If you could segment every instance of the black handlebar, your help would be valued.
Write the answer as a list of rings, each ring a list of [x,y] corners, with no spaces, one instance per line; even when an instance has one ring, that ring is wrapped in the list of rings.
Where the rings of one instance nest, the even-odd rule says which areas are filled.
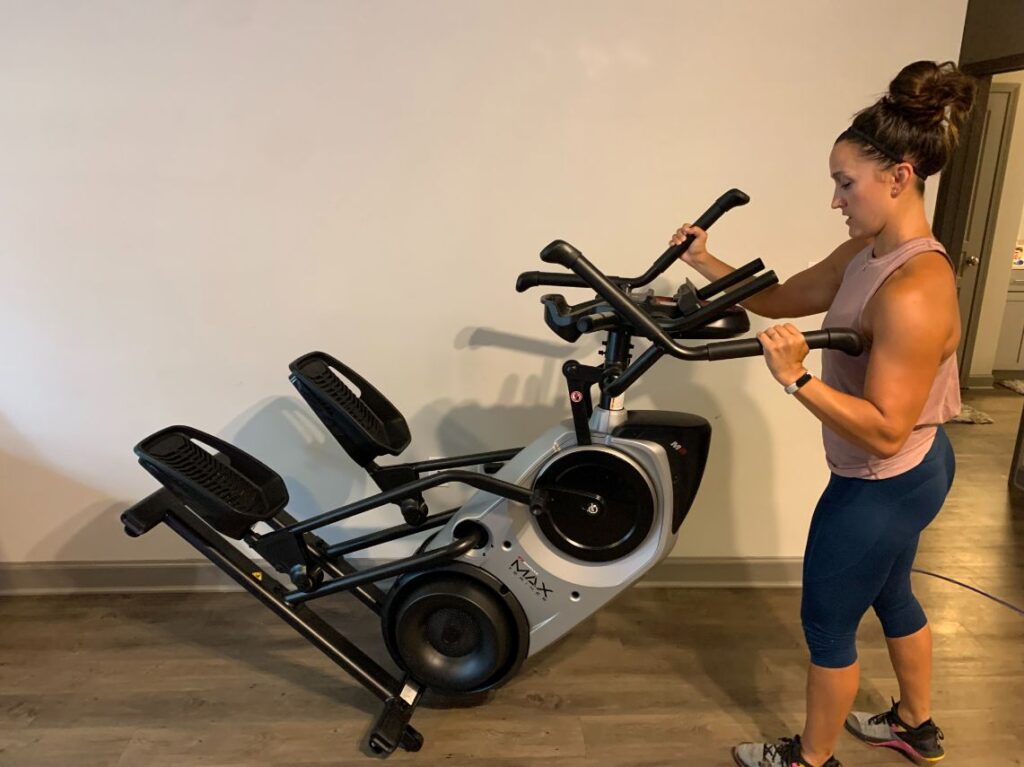
[[[635,333],[649,339],[665,353],[686,360],[718,360],[760,355],[763,351],[760,342],[754,339],[719,342],[695,347],[682,346],[676,343],[661,326],[636,304],[621,289],[602,273],[576,248],[560,239],[546,246],[539,256],[545,263],[557,263],[570,269],[623,317],[632,326]],[[863,340],[859,334],[849,328],[835,328],[810,332],[804,335],[810,348],[831,348],[856,356],[863,352]],[[739,294],[755,286],[756,281],[733,292]],[[767,274],[758,280],[775,280],[774,274]],[[732,295],[727,295],[718,300],[735,302]]]
[[[851,328],[831,328],[817,331],[811,331],[803,334],[810,350],[826,348],[840,351],[852,356],[859,356],[863,351],[863,337]],[[708,345],[707,359],[713,361],[762,355],[763,351],[760,341],[755,338],[719,342]]]
[[[613,276],[604,278],[611,282],[627,288],[641,287],[651,282],[669,268],[688,248],[694,239],[691,234],[679,245],[670,246],[643,275],[634,278]],[[567,287],[586,287],[590,284],[579,276],[557,273],[532,271],[521,273],[517,279],[516,288],[517,292],[523,292],[533,287],[541,285]],[[747,204],[750,197],[740,190],[733,188],[722,195],[692,224],[707,231],[720,217],[733,208]]]
[[[761,259],[757,259],[736,269],[723,277],[708,284],[696,292],[698,299],[705,300],[760,272],[765,267]]]
[[[740,190],[734,188],[721,195],[692,225],[706,230],[716,222],[720,217],[733,208],[747,204],[750,200],[749,196]],[[643,286],[649,283],[669,268],[689,247],[695,238],[692,234],[684,239],[683,243],[669,247],[642,276],[629,283],[631,287]]]

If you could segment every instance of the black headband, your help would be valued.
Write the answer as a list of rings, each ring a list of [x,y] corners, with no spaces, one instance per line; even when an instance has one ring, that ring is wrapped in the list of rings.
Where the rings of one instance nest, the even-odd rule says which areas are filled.
[[[858,138],[873,148],[888,159],[897,164],[905,162],[910,162],[892,150],[884,146],[871,136],[851,125],[845,132]],[[923,181],[927,178],[914,167],[914,173]]]

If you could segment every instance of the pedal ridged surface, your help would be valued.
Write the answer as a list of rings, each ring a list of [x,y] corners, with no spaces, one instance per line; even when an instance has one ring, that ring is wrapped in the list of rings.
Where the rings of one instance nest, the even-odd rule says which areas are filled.
[[[365,430],[381,442],[388,442],[388,436],[384,425],[372,410],[337,376],[322,361],[308,366],[304,372],[309,376],[310,380],[354,419]]]
[[[236,472],[183,436],[172,434],[152,449],[153,455],[161,459],[171,468],[196,483],[231,507],[247,513],[259,513],[263,507],[259,494],[253,486]]]

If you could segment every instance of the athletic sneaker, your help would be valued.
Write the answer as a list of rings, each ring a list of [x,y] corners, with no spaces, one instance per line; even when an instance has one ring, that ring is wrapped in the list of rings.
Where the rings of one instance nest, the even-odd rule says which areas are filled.
[[[801,757],[801,747],[799,734],[793,738],[783,738],[776,744],[762,743],[743,743],[733,748],[732,753],[734,760],[739,767],[812,767]],[[842,767],[840,762],[832,755],[822,767]]]
[[[893,700],[892,709],[875,715],[853,711],[847,718],[845,728],[856,737],[872,746],[889,748],[897,751],[910,760],[919,764],[933,764],[943,759],[945,754],[940,742],[944,737],[942,732],[931,719],[916,727],[912,727],[898,717],[898,702]]]

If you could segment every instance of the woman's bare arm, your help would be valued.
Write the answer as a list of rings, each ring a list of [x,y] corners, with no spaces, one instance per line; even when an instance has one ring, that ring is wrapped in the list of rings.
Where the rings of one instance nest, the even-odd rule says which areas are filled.
[[[958,325],[955,286],[950,270],[943,256],[932,259],[917,259],[913,272],[886,282],[874,297],[871,324],[872,343],[862,399],[844,394],[815,378],[795,394],[823,423],[845,439],[882,458],[894,456],[905,444],[927,402],[937,371],[951,344],[955,346]]]
[[[744,308],[758,315],[772,319],[810,316],[827,311],[840,287],[846,267],[851,259],[871,241],[863,239],[851,239],[842,244],[823,260],[789,278],[784,282],[766,289],[740,303]],[[686,262],[711,281],[718,279],[735,270],[705,250],[702,255]]]

